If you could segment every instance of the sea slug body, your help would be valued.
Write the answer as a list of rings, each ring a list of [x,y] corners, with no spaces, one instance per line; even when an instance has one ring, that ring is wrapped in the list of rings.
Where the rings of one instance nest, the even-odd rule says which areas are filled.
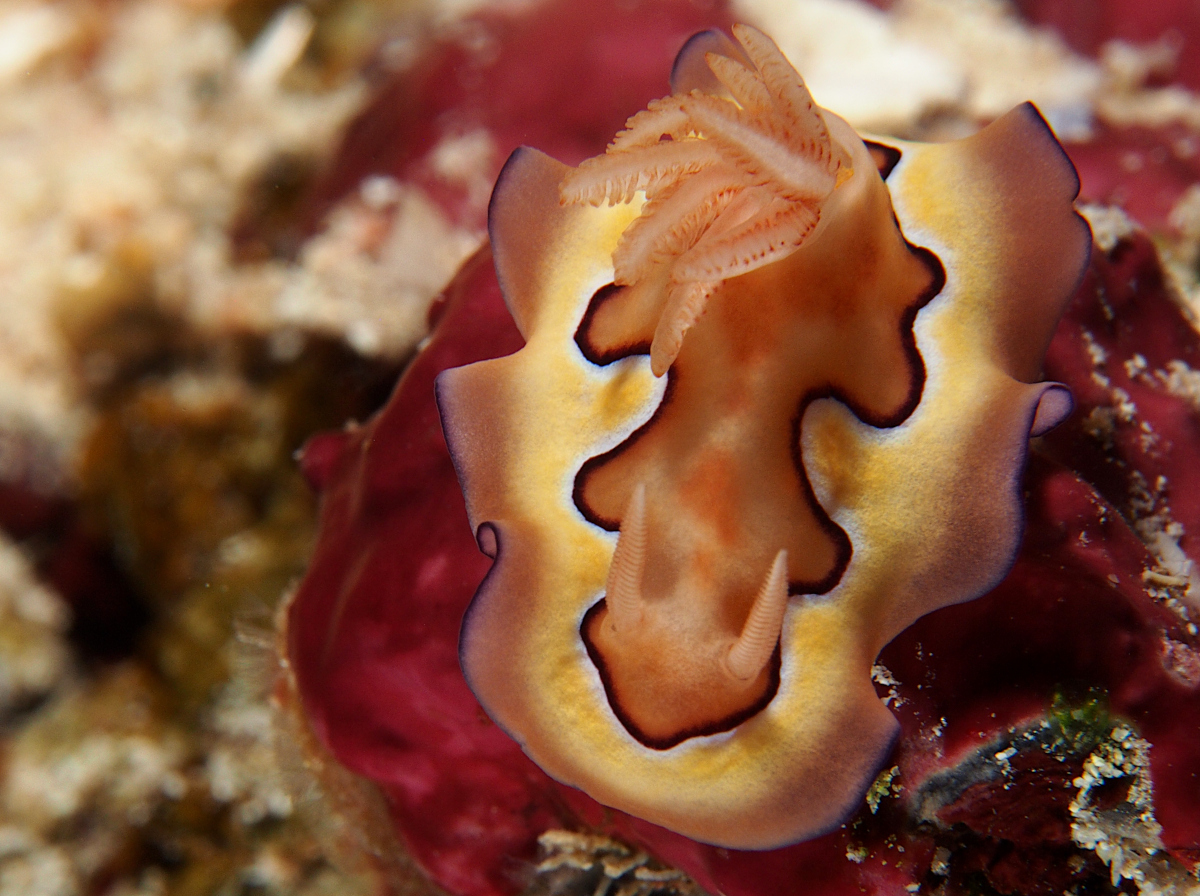
[[[1019,107],[970,138],[937,146],[860,137],[839,117],[816,106],[800,78],[765,34],[737,25],[735,38],[705,31],[687,43],[672,73],[672,93],[631,119],[604,154],[573,169],[527,147],[511,156],[492,195],[489,226],[500,285],[526,345],[514,354],[443,372],[437,388],[443,426],[480,547],[495,561],[464,618],[460,654],[468,683],[488,713],[546,772],[603,802],[701,841],[736,848],[766,849],[811,838],[839,824],[858,804],[891,747],[898,725],[872,687],[870,669],[882,646],[933,609],[979,597],[1000,581],[1013,562],[1023,529],[1019,485],[1030,439],[1061,421],[1072,405],[1065,387],[1039,381],[1046,345],[1086,263],[1091,235],[1072,205],[1079,186],[1074,170],[1033,106]]]

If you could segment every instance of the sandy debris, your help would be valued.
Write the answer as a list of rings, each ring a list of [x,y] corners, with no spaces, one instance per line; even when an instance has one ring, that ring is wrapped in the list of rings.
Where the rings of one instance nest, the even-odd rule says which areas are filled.
[[[36,579],[31,565],[21,550],[5,537],[0,536],[0,724],[8,716],[43,699],[63,683],[71,670],[71,655],[65,633],[70,620],[70,611],[60,597]]]
[[[1025,100],[1034,100],[1061,135],[1086,135],[1092,119],[1092,107],[1101,86],[1102,72],[1097,64],[1073,53],[1051,31],[1032,28],[1018,20],[1009,4],[993,0],[900,0],[888,14],[853,0],[735,0],[735,14],[764,26],[803,74],[816,99],[862,129],[911,137],[920,137],[936,118],[941,136],[967,133]]]
[[[4,431],[65,470],[88,420],[75,395],[66,352],[55,321],[103,311],[139,290],[204,330],[270,332],[284,326],[343,335],[361,352],[401,357],[422,337],[427,304],[481,237],[456,230],[429,200],[409,187],[381,207],[354,195],[332,215],[328,229],[302,249],[298,258],[235,262],[229,234],[250,185],[279,159],[328,159],[344,126],[366,99],[365,85],[355,77],[320,92],[290,80],[313,30],[313,17],[301,6],[284,7],[248,47],[216,9],[159,0],[133,0],[116,4],[101,22],[85,3],[28,4],[0,16],[0,176],[7,186],[0,206],[0,417]],[[141,283],[130,280],[126,260],[132,253],[144,259]],[[3,478],[28,479],[19,465],[0,468]]]
[[[1133,883],[1141,896],[1200,896],[1200,881],[1166,851],[1161,839],[1161,827],[1155,819],[1149,757],[1152,746],[1124,725],[1117,725],[1087,758],[1081,775],[1072,782],[1077,792],[1070,805],[1072,839],[1079,847],[1092,850],[1109,866],[1114,888],[1126,880]],[[1106,786],[1118,782],[1127,787],[1125,798],[1114,804],[1102,795]]]

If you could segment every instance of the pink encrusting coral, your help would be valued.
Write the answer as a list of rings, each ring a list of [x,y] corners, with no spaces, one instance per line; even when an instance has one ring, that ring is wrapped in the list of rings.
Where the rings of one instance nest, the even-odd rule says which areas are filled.
[[[323,492],[322,541],[288,612],[289,654],[305,708],[322,743],[345,765],[379,784],[403,842],[434,881],[454,894],[489,896],[519,891],[539,833],[554,827],[599,830],[637,843],[689,872],[704,888],[733,895],[885,893],[942,881],[948,893],[979,892],[979,877],[1001,891],[1052,895],[1102,877],[1142,869],[1128,857],[1194,866],[1200,846],[1197,642],[1184,562],[1199,555],[1187,534],[1200,499],[1193,489],[1196,415],[1184,399],[1200,343],[1165,294],[1151,248],[1137,236],[1096,257],[1052,343],[1050,334],[1082,259],[1084,229],[1070,211],[1070,171],[1033,112],[1020,109],[970,141],[935,150],[889,140],[858,150],[839,121],[818,111],[844,149],[832,192],[809,199],[826,220],[768,266],[720,281],[679,335],[677,354],[659,379],[647,360],[669,290],[659,291],[632,325],[615,316],[625,294],[612,264],[625,226],[638,219],[638,201],[606,208],[560,203],[573,170],[526,150],[509,162],[492,208],[499,281],[486,254],[473,259],[450,288],[440,324],[384,411],[366,426],[312,443],[304,466]],[[754,375],[738,387],[704,369],[704,355],[747,357],[750,372],[775,342],[782,301],[751,309],[744,342],[722,340],[717,325],[741,318],[752,290],[821,269],[820,241],[837,234],[834,198],[866,177],[898,216],[866,230],[912,271],[895,291],[893,315],[875,336],[910,389],[878,393],[868,378],[832,388],[826,368],[792,395],[797,457],[784,498],[807,492],[811,529],[834,545],[824,565],[790,570],[789,622],[750,699],[701,722],[724,732],[697,738],[677,720],[658,744],[623,702],[619,651],[599,635],[605,588],[625,591],[640,618],[672,583],[608,567],[616,537],[666,569],[680,553],[734,582],[731,600],[712,587],[724,650],[737,642],[760,595],[778,587],[778,561],[808,563],[790,542],[713,552],[680,539],[661,497],[699,532],[729,513],[758,534],[763,510],[735,498],[716,512],[706,504],[730,495],[718,481],[691,507],[668,483],[672,466],[712,470],[692,415],[727,432],[758,461],[729,479],[741,483],[774,451],[765,435],[737,441],[740,405],[754,408]],[[643,756],[678,774],[670,756],[702,742],[732,743],[766,719],[816,721],[817,734],[786,776],[828,770],[796,824],[766,811],[766,827],[792,824],[788,838],[835,829],[808,842],[757,853],[716,848],[605,806],[544,774],[481,710],[458,668],[459,623],[482,582],[466,626],[464,666],[485,703],[542,760],[556,739],[583,744],[585,772],[622,773]],[[899,439],[932,416],[938,391],[971,382],[937,338],[936,315],[973,292],[961,265],[980,264],[994,296],[1043,297],[1031,307],[990,305],[963,344],[1007,377],[1015,399],[986,406],[957,463],[953,509],[974,508],[981,461],[994,460],[993,489],[979,489],[1001,521],[992,530],[941,517],[949,542],[929,541],[930,514],[903,514],[911,475],[887,512],[848,514],[862,490],[829,457],[849,458]],[[872,558],[871,525],[893,517],[923,535],[880,561],[888,574],[968,550],[974,581],[954,564],[920,580],[907,600],[891,580],[863,624],[838,616],[823,705],[841,700],[884,734],[856,742],[854,730],[821,731],[822,715],[789,714],[796,665],[822,653],[819,638],[795,649],[807,615],[852,598],[858,562]],[[492,396],[547,386],[576,396],[623,379],[599,424],[581,423],[570,402],[537,398],[514,418],[463,396],[461,372],[443,379],[446,410],[468,408],[485,422],[486,448],[468,456],[469,426],[449,427],[470,499],[464,509],[433,402],[433,380],[445,369],[505,355],[492,371],[527,365],[522,376],[477,378]],[[1106,806],[1125,811],[1141,778],[1121,770],[1099,800],[1089,795],[1087,762],[1122,725],[1149,744],[1143,771],[1155,788],[1141,842],[1097,841]],[[1047,342],[1047,373],[1075,391],[1083,412],[1040,443],[1021,492],[1018,482]],[[713,51],[752,74],[760,63],[711,35],[691,44],[672,81],[721,94],[705,53]],[[751,798],[774,771],[768,746],[727,767]],[[1023,265],[987,268],[988,240],[956,251],[953,238],[976,238],[1000,206],[993,257],[1016,253]],[[590,558],[585,589],[560,575],[549,589],[538,579],[578,548]],[[1064,221],[1058,248],[1005,235],[1049,216]],[[670,279],[696,242],[654,256],[641,274]],[[506,497],[515,468],[524,491],[552,494],[549,510]],[[713,841],[687,817],[636,807],[639,813]],[[679,788],[682,809],[708,784],[702,765]],[[586,443],[559,449],[539,428],[549,424]],[[552,250],[581,221],[576,255]],[[539,528],[585,534],[557,548]],[[991,552],[971,547],[978,531],[1000,532]],[[885,755],[890,757],[865,806],[860,795]],[[488,520],[480,539],[498,560],[480,555],[470,525]],[[962,403],[944,416],[960,427],[973,411]],[[564,610],[549,599],[578,592],[583,597]],[[555,775],[578,782],[578,775],[551,757]],[[785,336],[806,344],[803,316]],[[848,292],[851,311],[876,294]],[[651,475],[628,469],[649,457]],[[671,140],[701,139],[692,126]],[[650,803],[672,785],[650,786]],[[539,565],[512,562],[535,551]],[[616,764],[602,747],[619,742]]]
[[[1128,702],[1120,708],[1135,719],[1156,748],[1154,775],[1157,792],[1165,796],[1157,813],[1167,844],[1195,850],[1200,840],[1200,739],[1185,733],[1200,731],[1200,594],[1196,564],[1200,562],[1200,468],[1196,460],[1200,437],[1200,348],[1191,316],[1177,305],[1150,240],[1143,232],[1128,234],[1108,252],[1097,251],[1087,278],[1047,356],[1047,371],[1070,377],[1079,406],[1070,423],[1047,440],[1046,453],[1081,476],[1130,524],[1148,551],[1138,556],[1139,567],[1128,564],[1114,572],[1131,606],[1138,607],[1149,625],[1140,646],[1154,683],[1143,681],[1141,687],[1109,688]],[[1105,554],[1104,539],[1083,536],[1075,550]]]

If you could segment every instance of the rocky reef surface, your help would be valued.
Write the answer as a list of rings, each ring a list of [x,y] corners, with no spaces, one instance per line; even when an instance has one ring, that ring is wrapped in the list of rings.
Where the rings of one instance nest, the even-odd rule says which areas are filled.
[[[1199,344],[1200,108],[1191,61],[1200,38],[1182,3],[1060,5],[904,0],[879,7],[849,2],[465,3],[123,3],[29,2],[0,11],[0,282],[0,848],[0,894],[501,893],[832,893],[1193,893],[1200,854],[1200,661],[1197,651]],[[1096,244],[1088,274],[1051,347],[1046,376],[1070,383],[1078,406],[1070,421],[1036,446],[1026,482],[1030,526],[1015,570],[993,595],[928,616],[884,649],[874,677],[905,733],[861,810],[839,831],[779,855],[713,852],[600,810],[550,781],[480,714],[457,669],[458,618],[487,565],[470,536],[427,388],[440,367],[516,349],[481,242],[489,187],[511,148],[529,142],[572,164],[599,151],[628,114],[664,92],[663,71],[688,33],[746,19],[773,33],[822,101],[864,128],[922,140],[965,135],[1020,100],[1037,100],[1076,164]],[[387,567],[349,602],[331,601],[356,558]],[[292,666],[281,665],[276,631],[281,596],[291,597]],[[404,660],[380,677],[387,653]]]

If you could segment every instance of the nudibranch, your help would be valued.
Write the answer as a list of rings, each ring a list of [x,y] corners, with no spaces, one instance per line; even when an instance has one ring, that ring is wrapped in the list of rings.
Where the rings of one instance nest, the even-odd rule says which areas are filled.
[[[1072,206],[1079,187],[1074,169],[1033,106],[1021,106],[971,137],[942,145],[861,139],[844,120],[815,104],[802,80],[767,36],[738,25],[735,42],[715,31],[698,34],[683,48],[672,74],[672,94],[634,116],[604,154],[573,169],[527,147],[513,152],[492,194],[489,227],[500,285],[526,345],[514,354],[443,372],[436,385],[443,426],[480,548],[495,560],[464,618],[459,655],[469,684],[488,714],[548,773],[604,803],[709,844],[762,850],[818,836],[852,812],[892,747],[898,724],[875,692],[870,669],[880,649],[922,614],[990,591],[1012,564],[1022,533],[1020,482],[1030,439],[1064,419],[1072,404],[1065,386],[1039,381],[1044,352],[1087,259],[1091,234]]]

